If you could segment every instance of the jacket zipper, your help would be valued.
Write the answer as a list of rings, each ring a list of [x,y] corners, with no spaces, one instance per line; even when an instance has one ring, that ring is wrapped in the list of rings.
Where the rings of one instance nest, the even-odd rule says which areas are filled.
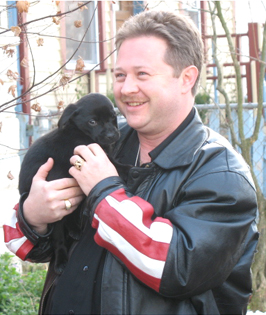
[[[39,310],[39,315],[42,315],[43,313],[43,307],[46,296],[49,291],[55,282],[57,278],[57,277],[56,275],[46,291],[42,296],[41,304]]]
[[[122,305],[123,309],[122,310],[122,314],[129,314],[127,307],[128,303],[128,295],[127,291],[128,279],[128,272],[125,270],[124,269],[123,279],[124,277],[123,282],[123,301]]]
[[[50,284],[48,288],[42,295],[41,303],[40,306],[39,311],[39,315],[42,315],[43,313],[43,305],[47,294],[55,282],[57,278],[57,275],[53,275],[55,276],[53,280]],[[78,241],[75,241],[71,247],[69,251],[68,257],[68,261],[69,260],[74,250],[78,243]],[[53,266],[52,267],[53,269]]]

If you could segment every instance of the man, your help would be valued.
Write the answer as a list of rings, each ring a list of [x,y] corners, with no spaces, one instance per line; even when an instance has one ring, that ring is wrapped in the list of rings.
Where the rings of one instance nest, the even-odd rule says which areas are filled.
[[[21,258],[36,261],[47,261],[53,255],[49,238],[53,222],[74,211],[85,195],[86,205],[84,226],[82,238],[71,247],[69,254],[69,261],[62,275],[58,277],[53,274],[53,259],[50,265],[41,303],[40,313],[53,314],[245,314],[251,291],[250,269],[258,238],[255,221],[257,213],[256,194],[248,167],[242,158],[225,139],[203,125],[193,104],[202,64],[202,43],[196,27],[184,17],[168,12],[147,12],[131,17],[117,33],[118,56],[114,72],[115,77],[114,90],[117,105],[128,121],[121,129],[121,138],[115,149],[115,158],[122,163],[132,165],[128,175],[121,178],[101,148],[95,144],[77,147],[71,160],[72,166],[69,172],[75,178],[46,182],[46,177],[53,164],[51,158],[40,168],[34,179],[30,193],[21,197],[17,218],[22,232],[21,237],[26,236],[26,245],[24,250],[10,237],[10,247],[18,249]],[[6,226],[6,236],[9,230]]]

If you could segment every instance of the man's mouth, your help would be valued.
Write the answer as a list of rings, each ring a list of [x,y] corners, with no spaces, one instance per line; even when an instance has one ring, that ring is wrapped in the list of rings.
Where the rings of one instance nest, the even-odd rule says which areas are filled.
[[[126,101],[127,105],[134,107],[141,105],[142,105],[146,102],[127,102]]]

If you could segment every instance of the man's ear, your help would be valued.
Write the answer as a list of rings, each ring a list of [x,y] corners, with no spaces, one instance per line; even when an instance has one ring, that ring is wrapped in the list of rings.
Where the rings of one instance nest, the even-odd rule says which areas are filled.
[[[62,116],[61,117],[58,122],[58,128],[62,129],[70,122],[72,117],[76,115],[77,109],[78,109],[76,105],[72,104],[71,104],[67,106],[63,112]]]
[[[185,94],[191,91],[198,77],[199,73],[197,67],[192,65],[192,66],[187,67],[184,69],[183,70],[180,76],[180,77],[182,80],[181,85],[181,91],[184,95]]]

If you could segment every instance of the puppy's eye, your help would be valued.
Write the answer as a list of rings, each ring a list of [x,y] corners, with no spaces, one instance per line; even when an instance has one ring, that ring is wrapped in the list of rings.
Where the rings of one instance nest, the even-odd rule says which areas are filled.
[[[92,126],[96,126],[97,124],[97,122],[93,119],[92,119],[88,121],[88,124]]]

